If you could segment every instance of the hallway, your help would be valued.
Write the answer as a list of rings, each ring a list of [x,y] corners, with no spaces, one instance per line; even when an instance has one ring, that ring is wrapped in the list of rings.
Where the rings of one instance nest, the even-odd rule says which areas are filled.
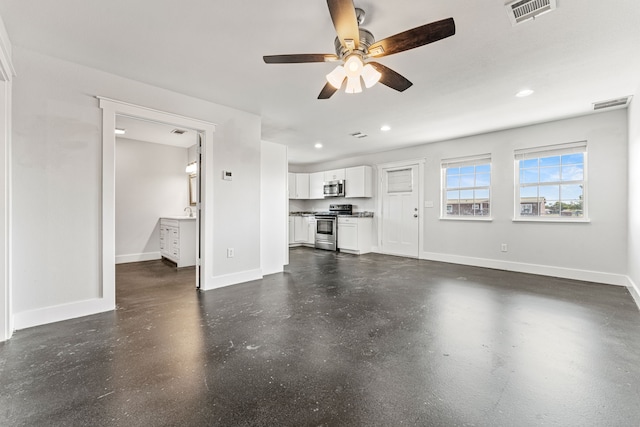
[[[626,288],[373,254],[357,256],[296,247],[285,273],[270,275],[261,280],[201,293],[194,289],[194,269],[177,270],[159,261],[117,265],[117,311],[18,331],[11,340],[0,344],[0,426],[158,426],[162,425],[215,426],[373,426],[421,425],[532,426],[536,425],[589,426],[637,426],[640,413],[640,314]]]

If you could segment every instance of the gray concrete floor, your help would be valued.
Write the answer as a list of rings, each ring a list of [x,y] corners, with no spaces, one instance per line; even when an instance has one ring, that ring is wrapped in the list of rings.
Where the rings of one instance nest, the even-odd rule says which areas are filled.
[[[202,293],[193,290],[194,270],[176,270],[156,261],[117,266],[117,311],[18,331],[10,341],[0,344],[0,426],[389,426],[636,426],[640,425],[640,314],[626,288],[371,254],[357,256],[300,248],[291,251],[291,264],[285,272],[257,281]]]

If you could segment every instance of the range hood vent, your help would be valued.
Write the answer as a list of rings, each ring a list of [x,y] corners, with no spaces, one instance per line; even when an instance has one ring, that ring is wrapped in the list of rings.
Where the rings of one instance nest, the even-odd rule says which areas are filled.
[[[505,6],[513,26],[531,19],[535,19],[536,17],[552,10],[556,9],[556,0],[518,0],[509,2]]]
[[[594,111],[621,106],[627,106],[631,100],[632,96],[617,98],[615,99],[593,103],[593,107]]]

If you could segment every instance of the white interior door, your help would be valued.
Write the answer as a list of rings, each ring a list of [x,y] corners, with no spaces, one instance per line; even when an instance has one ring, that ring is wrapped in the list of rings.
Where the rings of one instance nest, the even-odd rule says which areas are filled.
[[[388,254],[419,258],[419,186],[419,165],[410,165],[396,168],[386,168],[382,170],[382,212],[381,216],[382,228],[382,252]]]

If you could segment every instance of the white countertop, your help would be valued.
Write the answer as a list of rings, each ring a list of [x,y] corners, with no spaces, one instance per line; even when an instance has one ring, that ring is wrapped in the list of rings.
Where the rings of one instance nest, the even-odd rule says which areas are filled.
[[[176,215],[174,216],[162,216],[161,218],[167,219],[178,220],[195,220],[196,218],[195,216],[191,217],[190,217],[186,215]]]

